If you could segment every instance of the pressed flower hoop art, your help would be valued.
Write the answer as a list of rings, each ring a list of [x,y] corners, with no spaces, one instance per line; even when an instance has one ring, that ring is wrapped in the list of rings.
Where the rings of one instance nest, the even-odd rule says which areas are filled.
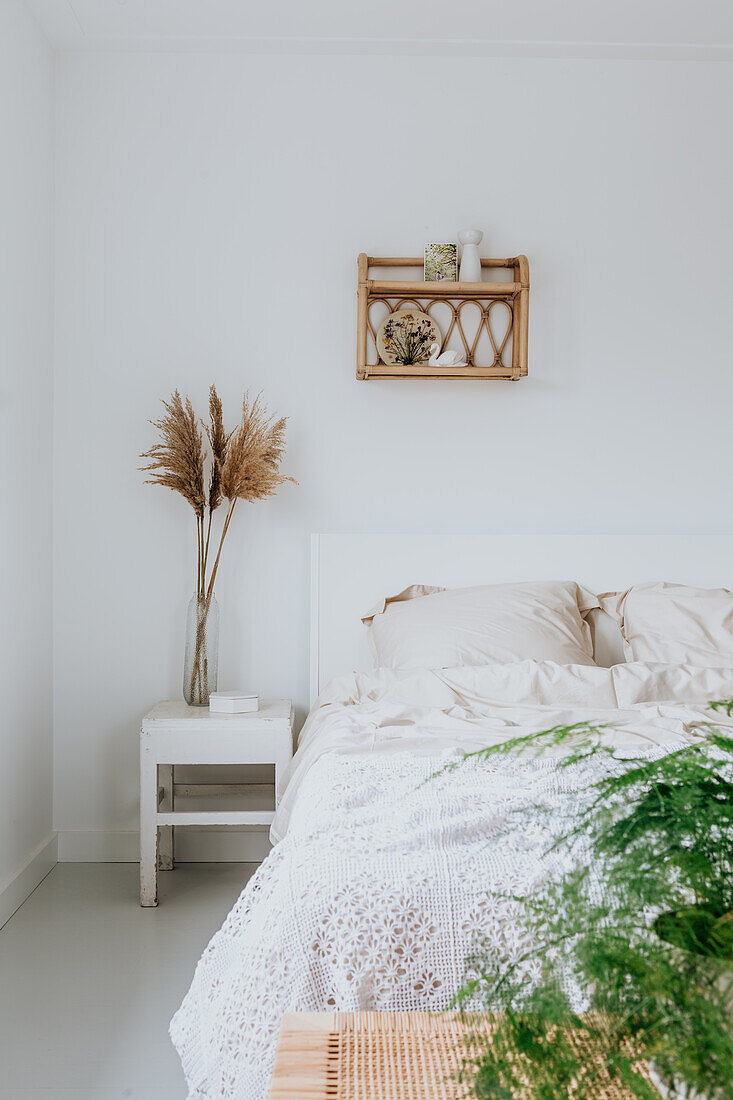
[[[436,342],[442,345],[442,336],[438,325],[428,314],[416,309],[405,308],[396,311],[387,316],[380,326],[376,338],[376,344],[379,356],[384,363],[389,365],[426,363],[429,358],[431,345]]]

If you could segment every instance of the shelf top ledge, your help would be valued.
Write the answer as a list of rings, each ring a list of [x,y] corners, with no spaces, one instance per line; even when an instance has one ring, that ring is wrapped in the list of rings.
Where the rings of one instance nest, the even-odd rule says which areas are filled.
[[[530,288],[528,259],[523,255],[507,258],[481,258],[481,268],[512,270],[515,279],[504,282],[466,282],[445,280],[436,282],[382,278],[375,279],[369,278],[369,268],[391,268],[424,267],[423,260],[418,257],[372,257],[362,252],[358,257],[359,285],[366,285],[368,294],[399,294],[405,291],[429,297],[467,297],[512,296]]]
[[[436,282],[392,280],[374,280],[368,279],[365,284],[370,295],[400,295],[406,292],[410,295],[429,297],[489,297],[493,296],[508,297],[518,294],[525,286],[520,282],[465,282],[444,280]]]

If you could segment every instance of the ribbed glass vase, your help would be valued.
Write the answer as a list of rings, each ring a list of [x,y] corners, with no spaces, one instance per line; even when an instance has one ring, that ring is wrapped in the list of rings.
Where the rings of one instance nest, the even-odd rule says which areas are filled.
[[[213,595],[208,605],[205,599],[196,594],[189,603],[187,615],[184,666],[183,693],[186,703],[191,706],[208,706],[210,694],[217,690],[218,673],[219,617],[218,603]]]

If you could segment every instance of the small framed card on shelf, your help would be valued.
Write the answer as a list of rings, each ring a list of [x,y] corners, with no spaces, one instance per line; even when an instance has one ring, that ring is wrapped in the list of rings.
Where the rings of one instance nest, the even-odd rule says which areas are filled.
[[[458,253],[457,244],[444,242],[432,242],[426,244],[424,250],[424,281],[429,282],[450,281],[454,282],[458,280]]]

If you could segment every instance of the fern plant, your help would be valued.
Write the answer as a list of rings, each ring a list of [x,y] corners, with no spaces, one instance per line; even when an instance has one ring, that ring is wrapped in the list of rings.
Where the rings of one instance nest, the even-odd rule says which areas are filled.
[[[521,903],[527,951],[514,965],[500,968],[481,958],[472,961],[473,976],[456,995],[457,1006],[475,1008],[478,1002],[497,1015],[490,1045],[476,1038],[461,1076],[478,1100],[508,1100],[520,1096],[536,1100],[591,1100],[613,1085],[635,1098],[658,1098],[643,1063],[649,1063],[670,1096],[703,1096],[708,1100],[731,1100],[733,1089],[733,740],[711,724],[704,726],[696,742],[656,759],[628,757],[611,746],[606,727],[578,722],[471,753],[465,759],[481,759],[566,745],[569,751],[556,765],[563,769],[602,756],[609,762],[602,779],[581,786],[574,800],[571,822],[551,847],[564,853],[569,871]],[[585,994],[589,1011],[578,1014],[567,991],[573,981]],[[532,960],[542,976],[530,989],[520,976]],[[733,699],[711,705],[732,713]]]

